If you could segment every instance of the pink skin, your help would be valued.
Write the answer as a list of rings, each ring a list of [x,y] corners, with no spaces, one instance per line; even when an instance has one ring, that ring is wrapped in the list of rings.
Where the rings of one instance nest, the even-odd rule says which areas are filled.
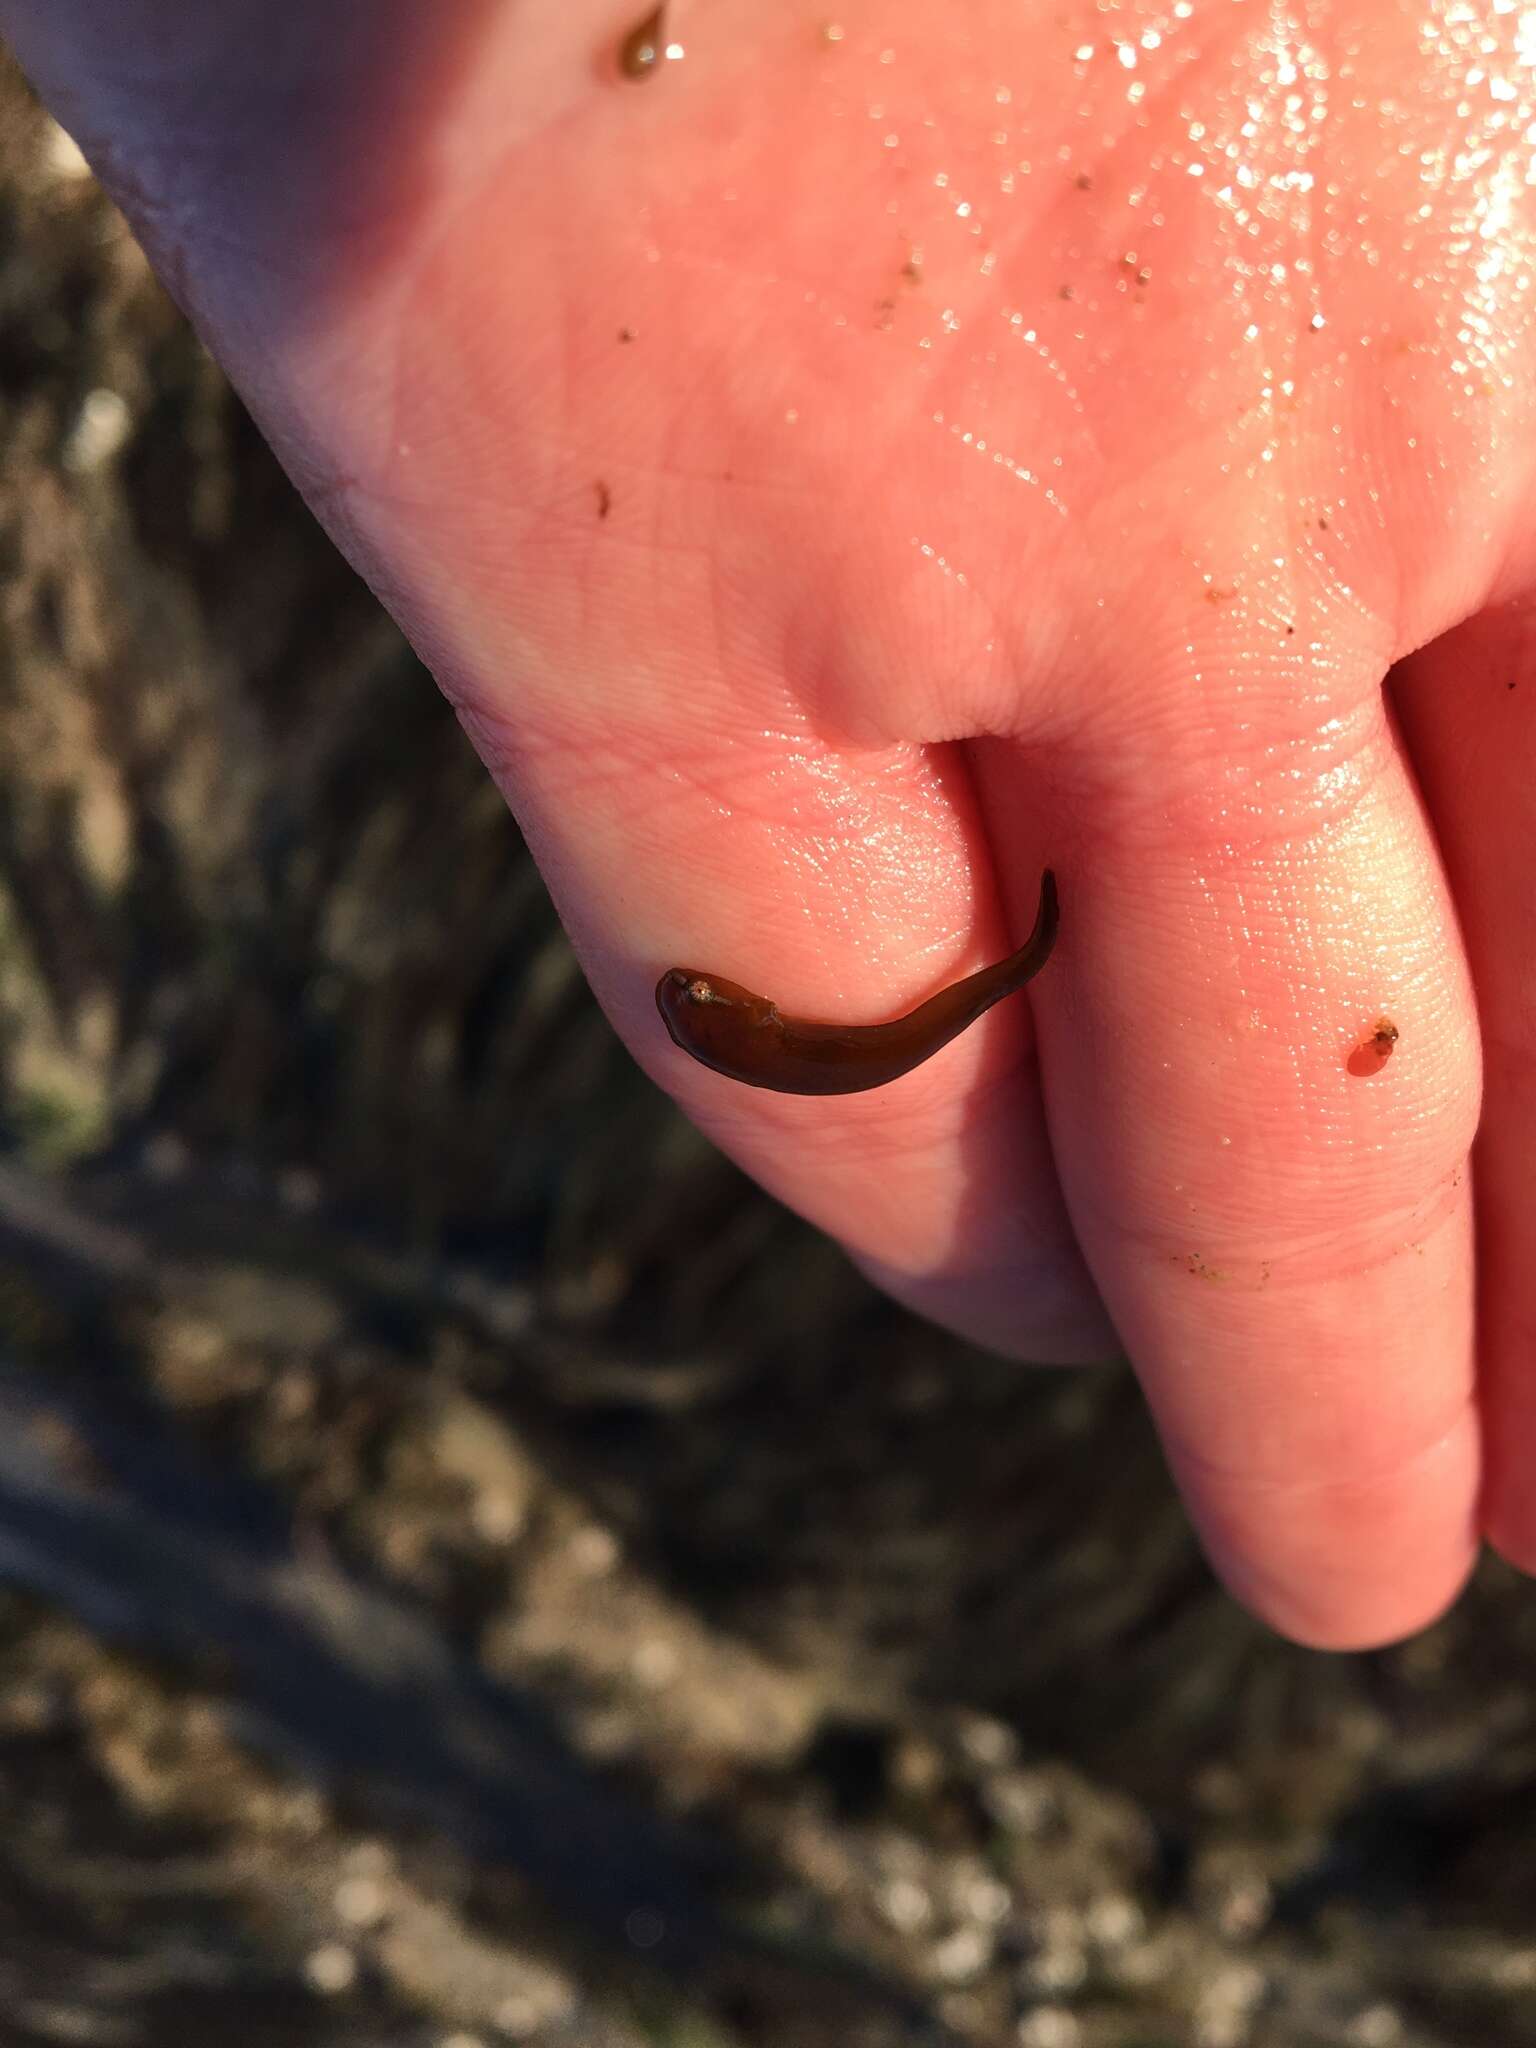
[[[725,1147],[909,1304],[1022,1358],[1088,1361],[1129,1350],[1212,1558],[1240,1599],[1302,1641],[1363,1646],[1418,1628],[1455,1596],[1482,1526],[1517,1563],[1536,1563],[1536,1080],[1536,629],[1532,614],[1536,223],[1527,169],[1535,87],[1517,13],[1398,5],[1021,5],[1018,0],[710,0],[672,18],[687,56],[626,84],[611,56],[641,7],[313,3],[288,19],[265,0],[0,0],[0,26],[118,195],[329,526],[426,653],[531,837],[597,991],[639,1059]],[[915,1073],[875,1094],[811,1102],[733,1087],[668,1044],[651,993],[668,962],[697,959],[811,1018],[888,1018],[1018,943],[1046,864],[1061,877],[1062,937],[1042,977]],[[1347,1065],[1383,1013],[1402,1036],[1373,1079]],[[1482,1081],[1474,990],[1487,1032],[1487,1117],[1471,1171]]]

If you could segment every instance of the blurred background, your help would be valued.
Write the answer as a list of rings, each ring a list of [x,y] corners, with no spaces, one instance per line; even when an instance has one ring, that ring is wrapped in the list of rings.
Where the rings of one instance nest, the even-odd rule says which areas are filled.
[[[1386,1654],[1330,1659],[1275,1642],[1216,1590],[1191,1542],[1128,1375],[1024,1372],[905,1317],[715,1155],[630,1064],[582,984],[515,827],[418,662],[315,527],[65,137],[0,59],[0,2044],[613,2048],[1347,2048],[1536,2040],[1536,1595],[1491,1565],[1447,1623]]]

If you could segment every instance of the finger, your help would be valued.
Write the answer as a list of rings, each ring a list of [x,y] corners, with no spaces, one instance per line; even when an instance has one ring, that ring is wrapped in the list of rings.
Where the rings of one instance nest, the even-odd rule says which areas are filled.
[[[1077,861],[1064,856],[1061,973],[1038,984],[1036,1003],[1052,1135],[1073,1219],[1108,1306],[1140,1370],[1173,1467],[1217,1567],[1239,1596],[1292,1637],[1335,1647],[1385,1641],[1423,1623],[1451,1598],[1474,1556],[1470,1190],[1463,1168],[1477,1113],[1477,1061],[1470,997],[1453,920],[1411,783],[1376,696],[1361,691],[1357,709],[1295,749],[1268,744],[1239,759],[1222,738],[1215,767],[1176,739],[1125,786],[1074,806],[1084,822]],[[1391,1060],[1369,1079],[1349,1072],[1352,1049],[1385,1011],[1402,1030]]]
[[[1116,1355],[1118,1347],[1071,1234],[1046,1136],[1028,999],[1012,996],[923,1066],[878,1091],[838,1098],[803,1098],[748,1088],[697,1065],[668,1041],[649,1002],[649,981],[672,961],[686,961],[760,989],[788,1013],[858,1023],[894,1017],[1016,943],[989,885],[989,862],[964,765],[942,750],[902,748],[854,758],[800,744],[788,758],[776,747],[748,768],[746,739],[733,762],[662,763],[639,809],[601,803],[580,855],[588,885],[564,909],[641,1060],[729,1152],[789,1204],[839,1238],[867,1274],[910,1306],[976,1340],[1034,1362],[1079,1363]],[[605,925],[617,874],[647,876],[645,1009],[635,1016],[634,926],[625,944]],[[555,829],[543,791],[516,767],[519,807]],[[569,845],[547,862],[557,878],[573,871]]]
[[[1536,1154],[1536,641],[1536,609],[1527,598],[1480,615],[1405,663],[1394,686],[1453,878],[1479,1004],[1485,1063],[1484,1115],[1475,1154],[1478,1213],[1479,1344],[1486,1454],[1484,1513],[1487,1536],[1506,1558],[1528,1572],[1536,1569],[1536,1225],[1531,1202],[1531,1166]]]

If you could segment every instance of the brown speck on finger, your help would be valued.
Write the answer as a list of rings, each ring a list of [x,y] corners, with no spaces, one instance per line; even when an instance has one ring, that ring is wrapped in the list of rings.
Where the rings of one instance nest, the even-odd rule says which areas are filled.
[[[1355,1047],[1346,1063],[1348,1073],[1354,1078],[1370,1078],[1379,1073],[1390,1057],[1399,1037],[1398,1027],[1388,1018],[1382,1017],[1376,1021],[1368,1037]]]
[[[611,511],[612,501],[611,492],[605,481],[598,479],[595,486],[597,497],[597,504],[598,516],[600,520],[606,519]]]

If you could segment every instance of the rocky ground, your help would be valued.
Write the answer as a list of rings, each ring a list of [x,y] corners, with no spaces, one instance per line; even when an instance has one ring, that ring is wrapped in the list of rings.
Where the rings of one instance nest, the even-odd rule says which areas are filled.
[[[1431,1635],[1381,1656],[1324,1659],[1272,1641],[1211,1586],[1124,1375],[1026,1374],[945,1340],[871,1295],[834,1253],[716,1159],[629,1064],[585,992],[514,828],[417,662],[317,532],[65,139],[0,65],[0,2044],[253,2048],[918,2048],[1345,2048],[1536,2043],[1536,1593],[1494,1566]]]

